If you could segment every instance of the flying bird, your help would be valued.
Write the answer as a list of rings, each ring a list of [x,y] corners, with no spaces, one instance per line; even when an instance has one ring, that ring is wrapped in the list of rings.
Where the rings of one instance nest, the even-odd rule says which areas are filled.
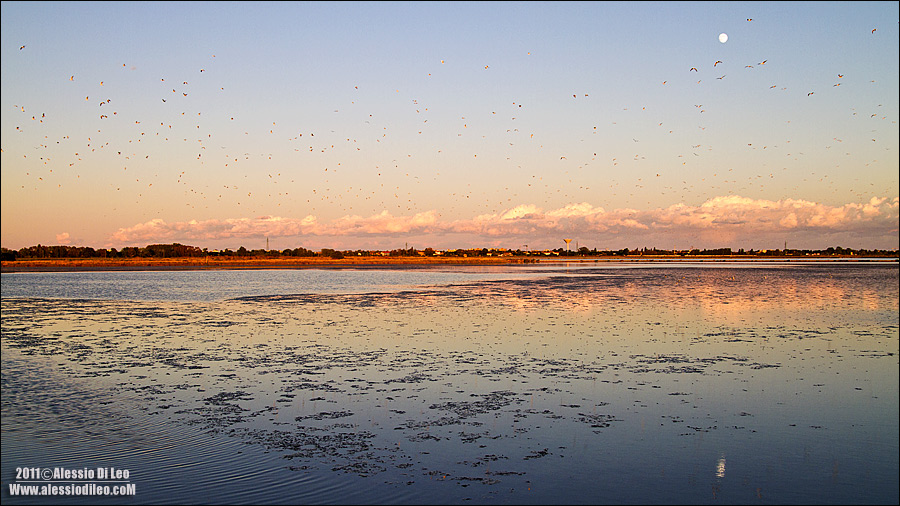
[[[21,46],[20,46],[19,50],[22,50],[27,46],[23,45]],[[874,30],[873,31],[874,33]]]
[[[698,72],[698,69],[695,67],[693,67],[689,70],[692,71]]]

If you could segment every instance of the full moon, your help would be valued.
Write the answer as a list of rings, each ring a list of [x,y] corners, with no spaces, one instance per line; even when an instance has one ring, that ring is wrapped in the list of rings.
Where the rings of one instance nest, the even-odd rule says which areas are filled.
[[[721,33],[718,37],[718,38],[721,43],[725,43],[727,41],[728,37],[726,33]]]

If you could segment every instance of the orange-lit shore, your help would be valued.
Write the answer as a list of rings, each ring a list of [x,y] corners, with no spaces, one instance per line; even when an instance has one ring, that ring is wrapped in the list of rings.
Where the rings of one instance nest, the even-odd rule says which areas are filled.
[[[105,270],[191,270],[216,269],[329,268],[378,266],[387,268],[450,265],[501,265],[535,263],[586,262],[758,262],[789,261],[793,262],[828,261],[897,262],[896,258],[892,259],[852,256],[769,256],[765,257],[751,256],[636,256],[583,256],[538,258],[534,256],[510,257],[450,257],[446,256],[428,257],[386,257],[374,256],[337,259],[317,257],[240,258],[230,257],[133,258],[123,259],[88,258],[84,259],[21,259],[13,261],[3,261],[0,270],[5,273],[12,272],[53,272]]]

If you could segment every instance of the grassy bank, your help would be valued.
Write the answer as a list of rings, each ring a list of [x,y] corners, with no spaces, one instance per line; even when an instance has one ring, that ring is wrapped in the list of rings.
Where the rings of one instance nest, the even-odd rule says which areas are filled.
[[[784,261],[898,261],[894,259],[886,259],[851,256],[834,256],[830,257],[808,256],[803,257],[791,256],[784,257],[772,256],[763,257],[751,256],[634,256],[619,256],[557,257],[537,258],[533,256],[525,257],[453,257],[443,256],[395,257],[365,256],[336,259],[321,257],[281,257],[271,258],[249,257],[211,257],[147,258],[106,259],[102,258],[68,259],[22,259],[2,262],[2,272],[54,272],[104,270],[189,270],[214,269],[325,268],[376,266],[380,267],[401,266],[406,267],[448,265],[504,265],[511,264],[561,262],[659,262],[667,261],[698,262],[757,261],[761,262]]]
[[[454,257],[347,257],[340,259],[317,257],[285,257],[269,258],[247,257],[200,257],[111,259],[97,258],[75,259],[22,259],[2,262],[2,272],[47,272],[105,270],[137,270],[248,269],[340,267],[383,266],[472,265],[498,265],[531,262],[535,261],[530,259],[503,257],[482,257],[476,258]]]

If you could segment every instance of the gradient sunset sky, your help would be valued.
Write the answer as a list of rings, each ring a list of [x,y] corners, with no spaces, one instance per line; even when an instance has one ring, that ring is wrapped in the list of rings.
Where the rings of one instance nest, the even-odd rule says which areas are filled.
[[[900,207],[898,184],[898,2],[426,3],[2,2],[2,246],[13,249],[39,244],[122,248],[174,242],[209,248],[270,248],[359,249],[503,247],[537,249],[565,247],[563,237],[588,248],[783,248],[897,248]]]

